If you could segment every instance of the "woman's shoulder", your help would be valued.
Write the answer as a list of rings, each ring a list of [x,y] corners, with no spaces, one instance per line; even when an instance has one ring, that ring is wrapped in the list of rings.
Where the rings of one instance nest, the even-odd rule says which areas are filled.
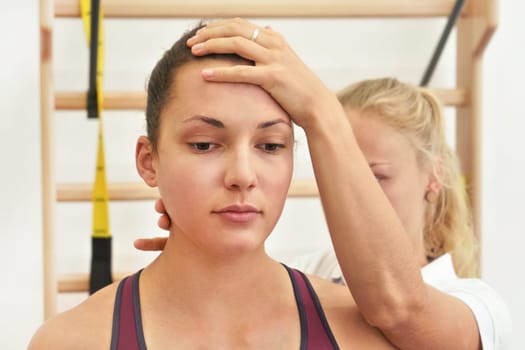
[[[109,348],[112,327],[113,309],[116,291],[119,283],[115,282],[92,295],[78,305],[51,318],[41,325],[32,338],[28,350],[49,349],[80,349]]]
[[[385,349],[395,349],[386,339],[377,328],[373,327],[367,323],[361,315],[353,298],[349,290],[346,286],[340,285],[315,276],[307,275],[317,295],[330,327],[341,349],[342,348],[362,348]]]

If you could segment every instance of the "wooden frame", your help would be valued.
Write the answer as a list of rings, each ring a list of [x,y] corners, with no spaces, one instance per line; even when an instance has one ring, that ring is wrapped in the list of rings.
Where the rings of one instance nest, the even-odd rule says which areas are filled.
[[[54,206],[56,193],[54,181],[54,161],[52,143],[54,132],[53,116],[54,112],[54,98],[52,64],[52,31],[53,9],[51,2],[43,0],[40,3],[40,81],[41,145],[42,169],[42,215],[43,251],[44,287],[43,291],[44,297],[44,315],[46,319],[56,312],[56,289],[57,279],[55,271],[54,238]]]
[[[191,2],[183,0],[105,0],[102,5],[106,18],[141,18],[232,17],[327,18],[390,17],[446,17],[454,5],[454,0],[278,0],[232,1],[196,0]],[[55,314],[57,292],[87,291],[87,275],[64,276],[59,280],[55,274],[54,241],[54,222],[56,201],[90,201],[91,184],[56,184],[54,180],[54,161],[52,145],[54,125],[53,120],[55,110],[85,109],[85,92],[55,92],[53,88],[52,59],[52,18],[80,17],[78,0],[40,0],[41,54],[41,114],[43,229],[44,299],[44,315],[46,319]],[[467,2],[457,25],[457,81],[455,89],[433,89],[446,105],[457,108],[457,146],[473,208],[476,232],[480,238],[481,196],[481,159],[482,65],[483,53],[497,25],[497,0],[471,0]],[[145,95],[141,92],[109,92],[105,93],[104,109],[145,109]],[[110,198],[117,200],[136,200],[156,198],[156,191],[137,184],[119,183],[109,185]],[[314,180],[295,180],[288,195],[301,197],[318,195]],[[123,277],[123,273],[115,273],[116,278]]]
[[[286,1],[272,0],[253,0],[249,1],[235,0],[218,1],[210,0],[195,0],[191,1],[181,0],[107,0],[101,5],[106,18],[192,18],[227,17],[306,18],[338,18],[361,17],[440,17],[447,16],[454,3],[454,0],[327,0],[290,0]],[[77,0],[55,0],[55,17],[79,17],[80,13]]]
[[[458,107],[456,117],[456,149],[459,156],[471,204],[475,231],[481,247],[481,234],[482,200],[481,196],[482,178],[482,93],[482,79],[483,53],[498,25],[497,0],[469,0],[466,5],[469,16],[460,18],[457,24],[457,43],[456,51],[457,61],[456,74],[458,86],[463,86],[468,92],[468,103]]]

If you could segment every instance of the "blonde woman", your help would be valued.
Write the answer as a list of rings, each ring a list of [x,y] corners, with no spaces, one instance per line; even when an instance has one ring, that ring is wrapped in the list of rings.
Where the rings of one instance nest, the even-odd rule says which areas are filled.
[[[478,245],[473,233],[471,215],[457,157],[446,141],[443,111],[438,100],[428,90],[400,82],[392,77],[358,82],[340,91],[338,97],[350,121],[358,143],[383,191],[401,220],[422,268],[422,275],[426,283],[445,293],[461,300],[465,304],[457,306],[466,312],[452,311],[447,317],[458,317],[466,336],[478,332],[483,349],[508,349],[511,324],[509,313],[503,301],[487,284],[476,278],[479,274],[476,261]],[[429,319],[430,323],[451,322],[445,318]],[[474,323],[464,305],[468,306],[475,319]],[[337,266],[329,274],[337,277]],[[449,303],[443,298],[443,308]],[[428,330],[440,328],[430,325]],[[420,337],[424,341],[424,331]],[[428,341],[434,339],[429,334]],[[449,336],[444,332],[441,337]]]

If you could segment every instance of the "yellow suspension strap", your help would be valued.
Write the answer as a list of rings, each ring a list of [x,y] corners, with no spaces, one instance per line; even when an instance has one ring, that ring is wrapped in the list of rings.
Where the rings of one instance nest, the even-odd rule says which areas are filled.
[[[103,104],[103,67],[104,63],[103,28],[103,17],[99,0],[80,0],[82,18],[90,52],[89,88],[87,98],[87,106],[88,118],[98,118],[98,135],[97,150],[96,173],[92,197],[93,211],[92,242],[92,254],[89,287],[90,295],[112,282],[111,259],[111,236],[109,228],[108,193],[106,179],[103,134],[102,108]]]

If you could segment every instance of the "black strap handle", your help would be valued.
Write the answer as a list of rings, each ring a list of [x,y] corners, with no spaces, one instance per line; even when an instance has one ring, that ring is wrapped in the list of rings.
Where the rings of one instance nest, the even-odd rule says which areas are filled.
[[[91,0],[90,31],[90,45],[89,68],[89,87],[87,97],[87,108],[88,118],[98,118],[99,116],[98,106],[97,81],[97,70],[98,54],[99,24],[100,0]]]
[[[113,282],[111,270],[111,263],[112,259],[111,254],[111,242],[112,242],[111,238],[106,238],[92,237],[92,253],[89,283],[89,294],[92,294]]]
[[[427,86],[432,76],[451,31],[457,21],[463,7],[465,0],[457,0],[453,8],[451,13],[448,18],[446,25],[442,34],[435,49],[433,56],[432,56],[428,66],[420,83],[421,86]]]

